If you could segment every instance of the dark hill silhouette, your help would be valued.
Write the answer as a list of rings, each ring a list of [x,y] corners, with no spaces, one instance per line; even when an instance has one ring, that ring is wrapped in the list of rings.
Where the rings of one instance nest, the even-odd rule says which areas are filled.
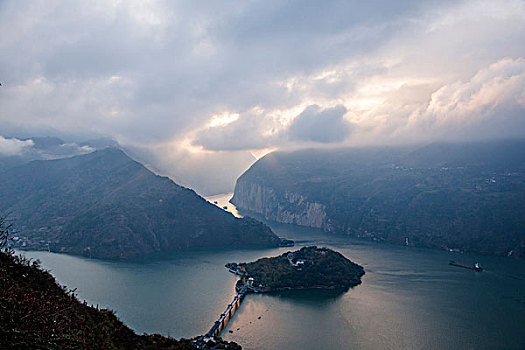
[[[233,200],[239,209],[260,214],[267,219],[281,222],[321,228],[327,231],[401,244],[461,250],[489,254],[521,256],[525,253],[525,140],[507,140],[456,144],[433,144],[422,147],[341,149],[335,150],[305,150],[287,153],[278,152],[267,155],[257,162],[238,179]]]
[[[239,219],[209,203],[190,189],[179,186],[166,177],[157,176],[117,148],[107,148],[85,155],[56,160],[34,161],[8,169],[0,174],[0,212],[10,214],[10,219],[17,223],[18,237],[28,237],[31,242],[25,240],[26,248],[47,249],[48,243],[51,250],[101,258],[122,258],[165,250],[192,247],[219,246],[277,246],[280,240],[267,226],[251,218]]]

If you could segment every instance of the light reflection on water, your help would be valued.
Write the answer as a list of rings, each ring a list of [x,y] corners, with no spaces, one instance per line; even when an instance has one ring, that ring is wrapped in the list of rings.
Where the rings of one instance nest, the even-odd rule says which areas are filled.
[[[238,311],[222,334],[224,338],[238,342],[246,349],[474,349],[507,348],[524,349],[525,343],[525,263],[505,258],[472,256],[433,250],[417,249],[351,240],[345,237],[326,235],[316,230],[271,224],[278,235],[299,241],[298,247],[311,244],[333,248],[363,266],[366,272],[362,284],[344,293],[305,291],[247,296]],[[229,261],[251,261],[260,257],[281,254],[293,248],[270,249],[196,249],[158,254],[124,262],[99,261],[43,252],[26,253],[41,259],[44,267],[51,270],[60,282],[78,290],[79,296],[89,302],[116,310],[119,317],[138,332],[155,332],[176,337],[190,337],[206,332],[233,297],[235,277],[223,267]],[[487,268],[480,273],[447,265],[450,259],[471,263],[478,260]]]
[[[224,210],[225,210],[231,213],[236,217],[241,218],[242,216],[238,211],[235,205],[229,202],[229,200],[233,197],[233,193],[225,193],[227,194],[222,194],[211,196],[209,196],[205,197],[206,200],[212,204],[213,204]]]

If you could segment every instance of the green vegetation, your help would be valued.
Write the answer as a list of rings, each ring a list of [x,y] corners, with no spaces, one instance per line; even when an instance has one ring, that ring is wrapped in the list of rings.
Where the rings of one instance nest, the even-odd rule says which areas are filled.
[[[85,155],[55,160],[39,160],[25,163],[0,171],[0,213],[9,213],[11,218],[17,221],[18,238],[12,242],[18,249],[45,249],[97,258],[116,259],[168,250],[192,247],[223,246],[279,246],[280,240],[269,227],[256,220],[248,218],[239,219],[209,203],[190,189],[179,186],[168,178],[156,175],[118,149],[108,148]]]
[[[72,291],[58,285],[50,273],[41,269],[38,261],[32,261],[5,248],[10,237],[10,227],[6,225],[4,219],[0,216],[0,349],[160,349],[187,350],[196,348],[188,341],[180,341],[159,335],[137,335],[117,318],[112,311],[104,309],[100,310],[79,301]],[[241,346],[218,339],[202,349],[223,349],[240,350]]]
[[[127,327],[109,310],[99,310],[78,301],[73,292],[57,285],[54,278],[47,272],[40,269],[38,262],[28,260],[11,252],[1,251],[0,256],[0,348],[5,349],[195,349],[191,345],[158,335],[137,335]]]
[[[346,290],[361,283],[361,278],[365,273],[362,267],[352,262],[339,253],[327,248],[319,248],[312,246],[303,248],[294,252],[289,252],[273,258],[263,258],[254,262],[239,264],[245,271],[245,276],[254,278],[253,285],[265,292],[298,289],[341,289]]]
[[[311,150],[286,153],[282,152],[273,153],[262,158],[238,179],[233,202],[241,209],[261,214],[268,220],[318,227],[331,232],[398,244],[408,244],[412,246],[429,247],[525,258],[525,140],[510,140],[464,144],[435,144],[424,147],[343,149],[335,150]],[[316,203],[315,211],[307,203]]]

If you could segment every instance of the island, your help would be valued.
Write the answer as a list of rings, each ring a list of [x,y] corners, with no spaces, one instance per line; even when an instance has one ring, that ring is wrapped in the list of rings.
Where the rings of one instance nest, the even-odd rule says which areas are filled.
[[[242,294],[249,293],[260,293],[289,290],[308,289],[318,289],[345,290],[361,284],[361,278],[365,273],[363,267],[351,261],[339,253],[327,248],[319,248],[315,246],[309,246],[293,252],[288,252],[276,257],[260,259],[254,262],[246,263],[231,263],[225,264],[229,271],[241,277],[236,286],[237,292]]]

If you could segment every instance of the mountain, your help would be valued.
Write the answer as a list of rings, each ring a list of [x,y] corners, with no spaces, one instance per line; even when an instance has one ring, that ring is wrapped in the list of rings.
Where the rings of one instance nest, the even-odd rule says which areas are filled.
[[[122,258],[167,250],[191,247],[222,246],[278,246],[281,240],[265,225],[251,218],[239,219],[209,203],[190,189],[179,186],[166,177],[157,176],[117,148],[107,148],[84,155],[54,160],[37,160],[7,169],[0,173],[0,213],[9,214],[9,219],[16,223],[18,234],[14,242],[21,248],[43,249],[107,259]]]
[[[258,161],[238,179],[232,201],[239,209],[260,214],[268,220],[318,228],[332,232],[400,244],[458,250],[489,254],[525,257],[525,139],[476,143],[452,144],[432,144],[424,147],[372,148],[325,150],[309,150],[271,153]]]
[[[100,148],[106,148],[100,146],[107,145],[117,146],[117,144],[113,141],[103,139],[87,141],[80,144],[73,142],[68,142],[56,137],[47,137],[15,138],[17,137],[5,138],[0,135],[0,140],[17,146],[15,151],[4,153],[0,150],[0,171],[35,160],[43,160],[65,158],[88,153]]]
[[[157,335],[137,335],[119,320],[111,310],[99,310],[82,303],[72,294],[68,293],[67,289],[58,285],[52,275],[22,257],[0,250],[0,282],[3,287],[0,291],[0,349],[101,349],[196,349],[191,345]]]
[[[159,335],[138,335],[118,319],[112,310],[95,308],[79,301],[73,291],[68,292],[66,288],[57,284],[53,276],[47,271],[42,270],[37,263],[8,251],[0,251],[0,330],[0,349],[145,349],[184,350],[197,349],[189,340],[177,340]],[[224,349],[241,350],[241,346],[215,338],[212,343],[198,349]]]

